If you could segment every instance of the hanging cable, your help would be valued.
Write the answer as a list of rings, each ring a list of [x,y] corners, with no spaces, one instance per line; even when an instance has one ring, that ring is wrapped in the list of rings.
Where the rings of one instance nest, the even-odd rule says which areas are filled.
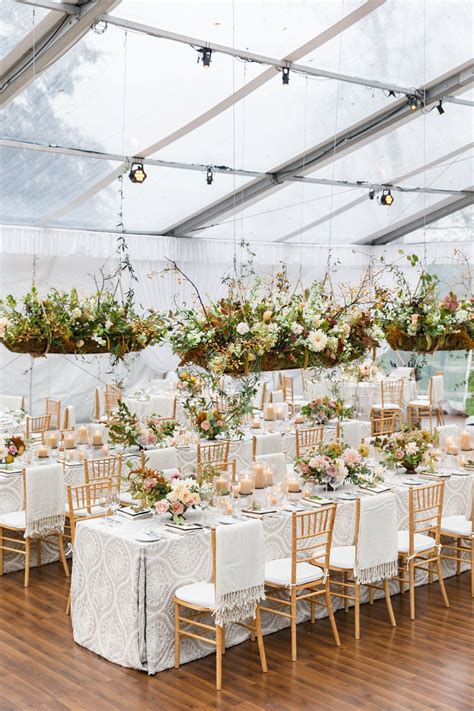
[[[302,184],[301,197],[300,233],[299,238],[299,280],[302,284],[302,239],[304,228],[305,185],[304,181]],[[303,153],[302,170],[301,172],[304,176],[306,160],[306,147],[307,125],[307,107],[308,85],[307,77],[305,80],[304,107],[303,126]]]

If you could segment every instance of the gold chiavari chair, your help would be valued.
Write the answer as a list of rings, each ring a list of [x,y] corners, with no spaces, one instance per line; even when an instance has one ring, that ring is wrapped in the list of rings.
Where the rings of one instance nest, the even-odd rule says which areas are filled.
[[[415,424],[422,424],[423,418],[429,418],[430,431],[433,431],[432,417],[436,414],[436,422],[438,426],[446,424],[442,407],[442,400],[444,397],[444,377],[442,373],[437,371],[436,375],[430,377],[428,385],[428,393],[427,398],[421,398],[409,402],[407,408],[407,413],[408,427],[411,428]],[[436,395],[437,391],[441,393],[440,400]]]
[[[178,588],[173,599],[175,610],[175,668],[180,669],[180,646],[182,637],[196,639],[208,644],[214,645],[216,649],[216,690],[220,691],[222,687],[222,657],[225,652],[225,630],[223,626],[207,624],[197,619],[203,616],[210,616],[215,606],[216,562],[216,532],[214,527],[211,532],[212,579],[210,583],[195,583]],[[253,636],[257,637],[262,672],[267,673],[267,667],[260,615],[260,609],[257,603],[255,621],[248,623],[241,621],[234,623],[249,630]],[[214,637],[206,637],[198,632],[213,633]],[[184,610],[190,611],[189,617],[184,615]],[[244,555],[251,555],[251,551],[244,551]],[[190,631],[193,627],[198,629],[194,632]],[[187,628],[183,629],[184,624]]]
[[[43,433],[50,429],[50,415],[37,416],[33,417],[29,416],[26,416],[25,421],[25,428],[26,438],[28,439],[34,435],[38,435],[42,438]]]
[[[291,376],[287,376],[280,373],[280,387],[283,392],[283,400],[289,403],[293,403],[294,397],[294,380]]]
[[[61,413],[61,401],[57,400],[52,400],[47,398],[45,405],[45,414],[50,416],[50,429],[59,429],[61,426],[60,411]]]
[[[310,449],[323,442],[324,434],[324,428],[320,426],[302,429],[296,428],[296,456],[298,457],[302,456]]]
[[[29,579],[31,548],[31,543],[33,539],[25,536],[26,532],[26,526],[28,506],[26,483],[26,476],[34,475],[24,469],[22,470],[23,490],[24,510],[0,515],[0,575],[3,575],[3,552],[6,551],[24,556],[25,561],[24,578],[24,586],[26,589],[29,585]],[[42,538],[34,539],[36,550],[36,561],[38,566],[42,565],[41,548],[41,542],[54,536],[58,539],[58,544],[60,557],[66,577],[70,576],[65,554],[63,535],[60,533],[52,533]],[[6,536],[4,532],[15,533],[18,537]],[[19,538],[18,534],[24,534]]]
[[[400,427],[403,423],[403,408],[402,410],[404,380],[400,379],[387,379],[380,382],[380,391],[381,401],[372,405],[371,410],[371,417],[373,413],[376,417],[380,413],[387,415],[393,414],[395,418],[399,423]]]
[[[370,416],[371,428],[371,437],[393,434],[396,430],[397,426],[397,417],[393,411],[385,412],[383,409],[378,411],[372,411]]]
[[[355,575],[355,570],[357,555],[360,520],[360,498],[357,498],[355,504],[354,538],[351,546],[332,547],[329,566],[331,571],[342,575],[342,580],[331,579],[332,596],[344,599],[344,609],[347,614],[349,607],[349,602],[353,600],[355,613],[355,638],[360,640],[360,591],[361,585]],[[384,579],[381,586],[377,584],[365,584],[369,589],[370,603],[372,604],[375,589],[383,589],[388,613],[391,625],[396,628],[396,622],[392,607],[388,579]]]
[[[236,479],[236,459],[231,459],[230,461],[210,465],[217,471],[226,474],[228,478],[230,483],[235,483]],[[210,464],[201,464],[203,463],[197,465],[197,475],[200,476],[205,469]]]
[[[107,478],[112,481],[112,486],[116,488],[119,494],[122,481],[122,454],[116,456],[112,456],[96,459],[86,459],[84,462],[84,479],[86,484],[90,483],[95,480],[99,480]]]
[[[401,594],[405,592],[405,584],[408,582],[410,597],[410,619],[415,620],[415,577],[417,568],[427,571],[431,582],[433,573],[433,565],[437,568],[438,579],[445,606],[450,607],[441,570],[440,543],[440,538],[444,491],[444,480],[423,486],[409,487],[409,530],[398,532],[399,572],[399,577],[395,578],[399,581]],[[405,576],[408,572],[408,581]]]
[[[216,443],[204,444],[198,443],[197,448],[197,465],[204,464],[214,464],[227,463],[229,459],[230,440],[228,440]]]
[[[263,410],[265,402],[266,402],[267,384],[266,382],[263,382],[261,387],[259,403],[259,410]]]
[[[461,564],[467,562],[470,558],[471,570],[471,596],[474,597],[474,532],[473,528],[474,514],[474,479],[472,483],[470,521],[466,516],[458,515],[443,517],[441,521],[441,536],[450,540],[442,543],[441,559],[454,560],[456,563],[456,573],[458,576],[461,572]],[[448,554],[444,553],[444,549],[448,551]]]
[[[274,560],[266,563],[265,570],[266,602],[272,603],[272,607],[260,605],[261,611],[282,616],[290,620],[291,634],[291,652],[292,662],[297,660],[297,605],[300,600],[310,602],[311,622],[314,623],[316,604],[323,604],[327,609],[336,645],[341,646],[331,603],[329,580],[329,559],[336,509],[336,503],[312,511],[292,514],[291,529],[292,533],[291,550],[291,558]],[[276,597],[274,593],[285,594],[284,597]],[[284,611],[289,607],[289,612]]]

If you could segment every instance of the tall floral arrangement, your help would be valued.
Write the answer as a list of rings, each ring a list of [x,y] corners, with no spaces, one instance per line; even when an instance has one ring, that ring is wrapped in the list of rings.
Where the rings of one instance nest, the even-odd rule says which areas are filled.
[[[158,502],[164,499],[171,490],[171,485],[162,472],[147,467],[145,462],[145,466],[141,466],[130,471],[128,476],[129,480],[129,491],[133,499],[139,501],[148,506],[155,507]]]

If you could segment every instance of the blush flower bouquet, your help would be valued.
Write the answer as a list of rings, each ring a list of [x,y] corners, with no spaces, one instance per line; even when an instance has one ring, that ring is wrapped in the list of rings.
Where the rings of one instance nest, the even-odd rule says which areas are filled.
[[[375,448],[381,452],[385,463],[405,468],[408,471],[413,471],[422,464],[429,466],[432,464],[434,453],[434,436],[427,430],[412,429],[394,433],[387,436],[380,436],[375,438],[374,443]]]
[[[23,440],[20,436],[4,436],[0,438],[0,462],[4,462],[6,464],[11,464],[17,456],[21,456],[25,451],[25,444]]]
[[[343,485],[347,480],[357,485],[361,480],[370,476],[371,470],[360,450],[338,442],[332,442],[319,444],[303,456],[296,460],[296,469],[305,481],[315,484],[327,484],[334,488]]]
[[[302,406],[300,411],[302,415],[310,419],[316,424],[323,425],[333,419],[342,419],[351,417],[353,411],[352,407],[346,406],[342,399],[336,399],[325,396],[321,398],[317,398]]]
[[[171,490],[171,485],[162,472],[149,468],[145,465],[137,468],[130,471],[128,478],[130,483],[129,487],[129,491],[133,499],[140,501],[145,506],[156,507],[157,504],[164,499]]]
[[[188,509],[193,508],[199,505],[201,501],[198,481],[194,478],[190,477],[183,479],[178,472],[176,477],[172,479],[169,491],[163,499],[157,502],[155,508],[158,513],[170,513],[175,524],[180,524],[184,523],[184,515]]]
[[[226,420],[224,415],[218,408],[213,410],[200,410],[195,416],[194,421],[194,425],[201,438],[212,440],[216,439],[217,435],[223,434],[226,430]]]

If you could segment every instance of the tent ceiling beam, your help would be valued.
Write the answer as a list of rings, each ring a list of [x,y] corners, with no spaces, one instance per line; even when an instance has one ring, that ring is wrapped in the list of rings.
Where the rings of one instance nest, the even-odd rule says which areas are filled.
[[[147,158],[142,158],[76,148],[5,139],[0,139],[0,145],[7,148],[81,157],[125,163],[140,162],[149,165],[164,168],[202,172],[206,172],[211,168],[214,173],[233,174],[245,177],[256,178],[269,177],[278,182],[278,176],[256,171],[244,170],[221,165],[189,163]],[[391,183],[379,183],[367,181],[354,181],[307,177],[288,174],[283,178],[283,182],[301,182],[325,186],[351,187],[369,190],[373,189],[378,190],[389,189],[393,191],[408,193],[420,193],[458,195],[465,195],[467,192],[451,189],[403,186],[395,185]]]
[[[185,219],[166,228],[162,233],[171,236],[184,236],[223,215],[241,211],[246,205],[255,203],[279,186],[290,175],[306,174],[314,171],[392,131],[396,128],[423,114],[420,110],[413,112],[404,100],[399,100],[389,106],[369,116],[301,154],[282,165],[268,172],[267,176],[256,180],[219,200]],[[426,107],[439,101],[450,91],[459,92],[468,89],[474,82],[474,61],[469,61],[427,84],[423,89]]]
[[[285,242],[290,240],[295,237],[299,237],[304,233],[352,209],[366,201],[366,196],[360,196],[331,212],[307,223],[300,228],[292,232],[277,239],[276,242]],[[392,178],[390,182],[395,183],[399,183],[409,179],[422,172],[426,171],[450,161],[459,155],[470,150],[474,147],[472,142],[421,166],[420,166],[404,174]]]
[[[79,14],[62,13],[58,16],[57,12],[50,13],[33,28],[24,38],[2,61],[0,67],[0,107],[4,106],[23,90],[31,81],[63,55],[87,33],[93,23],[105,13],[115,8],[121,0],[92,0],[81,4],[77,9]]]
[[[139,150],[136,154],[143,157],[152,155],[175,142],[208,122],[251,94],[273,78],[276,72],[270,67],[216,104],[159,140],[145,148]],[[290,62],[296,61],[335,38],[342,32],[362,19],[386,2],[386,0],[367,0],[361,6],[343,17],[338,21],[285,56],[284,60]],[[112,183],[123,171],[128,166],[124,164],[105,176],[57,210],[44,218],[40,224],[45,227],[55,220],[62,217],[83,204],[97,193]]]
[[[405,219],[391,225],[387,228],[374,233],[359,241],[355,244],[376,245],[384,245],[394,241],[412,232],[453,213],[457,212],[473,204],[472,198],[468,195],[460,198],[447,198],[431,207],[429,210],[421,210],[415,214]],[[474,186],[470,186],[467,190],[472,190]]]

